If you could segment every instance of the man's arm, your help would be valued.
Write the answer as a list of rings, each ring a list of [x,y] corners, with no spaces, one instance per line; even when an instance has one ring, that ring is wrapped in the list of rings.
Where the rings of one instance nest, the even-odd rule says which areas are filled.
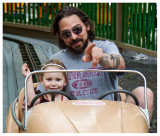
[[[121,55],[111,54],[103,53],[103,50],[101,48],[95,47],[95,44],[91,44],[90,42],[90,44],[86,49],[84,53],[85,54],[83,58],[82,59],[83,62],[88,62],[92,61],[92,67],[95,68],[98,64],[102,65],[105,69],[125,69],[125,63],[123,57]]]
[[[100,59],[99,64],[105,68],[106,69],[125,69],[125,63],[123,57],[120,55],[111,54],[107,54],[103,53],[101,60]]]
[[[33,80],[32,79],[32,75],[28,78],[27,85],[27,100],[29,104],[36,95],[34,89]],[[25,62],[22,66],[22,74],[25,78],[26,77],[31,73],[29,68],[27,64]],[[41,100],[37,100],[36,103],[39,103],[40,101]]]

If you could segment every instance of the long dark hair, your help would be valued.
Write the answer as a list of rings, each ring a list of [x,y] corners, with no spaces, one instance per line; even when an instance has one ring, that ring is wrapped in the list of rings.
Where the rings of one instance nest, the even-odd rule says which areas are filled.
[[[54,36],[56,36],[57,34],[58,38],[59,46],[61,49],[65,49],[66,47],[65,43],[64,42],[60,37],[59,24],[59,22],[62,18],[70,16],[74,14],[78,16],[83,23],[87,26],[90,26],[90,30],[88,32],[88,37],[89,41],[93,42],[92,41],[94,40],[95,36],[93,29],[93,25],[91,21],[87,15],[81,10],[77,8],[70,6],[68,6],[64,8],[59,11],[57,15],[56,15],[53,23],[51,27],[51,34]]]

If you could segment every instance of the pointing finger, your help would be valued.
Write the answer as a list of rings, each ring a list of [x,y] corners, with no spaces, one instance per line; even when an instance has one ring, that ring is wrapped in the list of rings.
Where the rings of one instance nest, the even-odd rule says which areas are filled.
[[[94,43],[90,45],[85,49],[85,54],[90,53],[92,52],[92,48],[95,47],[96,44]]]
[[[98,65],[100,60],[101,60],[103,52],[104,51],[100,48],[95,47],[92,51],[92,68],[94,68]]]
[[[82,59],[83,62],[90,62],[92,59],[92,50],[95,46],[97,44],[94,43],[92,44],[90,44],[85,50],[84,55]]]

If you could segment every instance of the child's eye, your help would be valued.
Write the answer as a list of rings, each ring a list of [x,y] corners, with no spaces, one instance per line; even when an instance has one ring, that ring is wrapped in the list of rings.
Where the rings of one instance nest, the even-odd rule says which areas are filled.
[[[61,79],[56,79],[57,81],[61,81]]]
[[[48,79],[46,80],[51,81],[53,79]]]

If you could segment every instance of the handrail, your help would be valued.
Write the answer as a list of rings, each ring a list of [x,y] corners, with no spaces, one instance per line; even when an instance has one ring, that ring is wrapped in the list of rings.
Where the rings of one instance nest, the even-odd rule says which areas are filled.
[[[15,112],[15,109],[14,111],[16,103],[18,99],[18,97],[17,97],[12,104],[11,111],[13,118],[17,125],[23,130],[24,130],[23,124],[17,119]]]

